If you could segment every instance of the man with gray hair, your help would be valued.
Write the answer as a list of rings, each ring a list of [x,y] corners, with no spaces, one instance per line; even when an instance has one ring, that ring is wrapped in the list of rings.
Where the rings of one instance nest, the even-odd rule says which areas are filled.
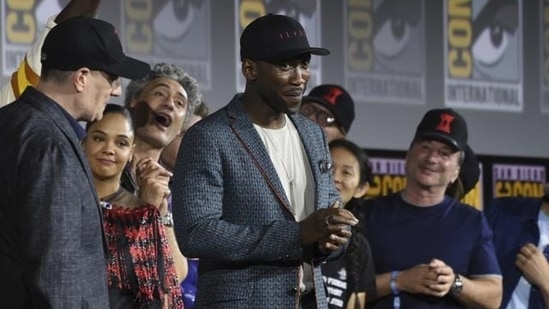
[[[37,87],[28,87],[15,102],[0,109],[0,159],[5,165],[0,176],[0,279],[3,302],[13,308],[108,308],[106,265],[100,203],[96,194],[93,179],[80,143],[85,131],[77,121],[99,121],[110,98],[121,94],[120,76],[128,78],[140,78],[150,71],[149,65],[125,55],[113,25],[99,19],[76,17],[61,22],[48,33],[41,49],[42,72]]]

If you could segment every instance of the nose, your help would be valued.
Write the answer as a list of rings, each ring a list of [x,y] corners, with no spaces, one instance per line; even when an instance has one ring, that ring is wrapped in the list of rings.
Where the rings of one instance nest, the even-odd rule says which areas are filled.
[[[292,84],[298,85],[302,85],[306,83],[308,80],[309,74],[309,70],[301,67],[300,66],[296,66],[293,70],[293,72],[291,80]]]
[[[440,155],[437,149],[430,149],[427,154],[427,159],[432,162],[432,161],[439,160],[437,159],[441,156]]]
[[[176,103],[175,102],[175,97],[171,95],[170,95],[163,101],[162,105],[169,108],[170,109],[174,109]]]
[[[338,169],[334,167],[333,170],[332,175],[333,173],[334,182],[338,183],[339,181],[340,183],[341,178],[341,174],[338,170]]]
[[[115,147],[113,142],[107,142],[105,145],[104,149],[103,147],[103,153],[109,154],[110,155],[114,155],[115,151],[114,152],[114,147]]]
[[[111,96],[116,97],[120,96],[122,95],[122,91],[121,82],[120,78],[118,78],[112,82],[112,87]]]

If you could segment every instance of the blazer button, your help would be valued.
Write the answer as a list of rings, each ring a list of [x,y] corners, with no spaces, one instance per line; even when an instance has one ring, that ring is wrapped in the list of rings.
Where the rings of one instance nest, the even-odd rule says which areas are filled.
[[[292,289],[290,290],[292,294],[295,294],[293,295],[297,294],[298,290],[296,287],[292,287],[294,288],[290,288]]]

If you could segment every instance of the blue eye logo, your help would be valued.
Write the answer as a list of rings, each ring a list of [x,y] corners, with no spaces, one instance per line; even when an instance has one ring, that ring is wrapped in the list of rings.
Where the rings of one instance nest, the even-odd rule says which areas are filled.
[[[522,87],[522,27],[521,14],[522,8],[521,1],[513,0],[473,0],[469,1],[451,0],[444,0],[444,26],[445,76],[445,97],[446,105],[453,107],[521,112],[523,108]]]
[[[346,25],[346,84],[355,99],[360,101],[411,104],[425,104],[425,49],[424,0],[378,0],[376,1],[347,1],[345,27]]]
[[[474,61],[474,68],[473,77],[484,79],[495,79],[504,80],[515,82],[519,81],[519,74],[517,57],[520,47],[517,43],[518,37],[517,29],[518,25],[517,4],[509,1],[490,1],[483,9],[474,20],[473,25],[473,40],[471,50]]]

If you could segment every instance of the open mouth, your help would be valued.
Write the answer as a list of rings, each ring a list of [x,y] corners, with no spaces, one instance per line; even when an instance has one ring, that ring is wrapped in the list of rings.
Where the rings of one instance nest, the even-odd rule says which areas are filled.
[[[154,120],[160,125],[164,127],[169,127],[171,123],[171,118],[167,115],[159,113],[159,114],[154,113],[153,116]]]

